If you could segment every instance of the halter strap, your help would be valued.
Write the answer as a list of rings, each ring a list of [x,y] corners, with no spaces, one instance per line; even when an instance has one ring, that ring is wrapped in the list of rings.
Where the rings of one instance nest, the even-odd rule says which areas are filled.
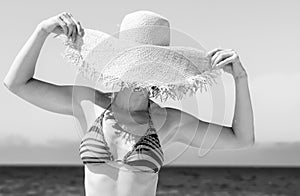
[[[150,109],[151,111],[150,106],[150,99],[148,99],[148,110],[147,110],[149,118],[149,125],[152,129],[153,128],[153,124],[151,116],[151,112]]]

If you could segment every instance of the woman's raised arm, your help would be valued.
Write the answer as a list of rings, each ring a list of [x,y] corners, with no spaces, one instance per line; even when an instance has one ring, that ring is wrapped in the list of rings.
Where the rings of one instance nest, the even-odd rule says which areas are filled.
[[[52,33],[57,34],[63,33],[73,40],[75,41],[77,34],[82,36],[84,32],[79,22],[78,22],[69,14],[65,12],[45,20],[38,24],[33,33],[19,52],[13,62],[4,80],[4,84],[9,90],[23,99],[39,107],[49,111],[62,114],[73,115],[81,120],[83,119],[83,112],[80,103],[83,100],[89,100],[102,107],[106,107],[110,101],[108,94],[85,86],[63,85],[52,84],[45,81],[34,78],[35,67],[42,47],[48,35]]]
[[[172,121],[174,125],[172,126],[173,132],[177,132],[173,139],[175,141],[189,145],[193,147],[209,149],[208,148],[216,149],[239,148],[254,144],[255,139],[254,132],[254,124],[253,113],[250,96],[247,74],[240,61],[238,56],[235,51],[229,49],[225,50],[218,48],[209,52],[212,61],[212,65],[222,68],[233,76],[235,83],[236,94],[235,105],[235,110],[232,125],[231,127],[225,126],[203,121],[183,111],[171,108],[168,108],[168,119]]]

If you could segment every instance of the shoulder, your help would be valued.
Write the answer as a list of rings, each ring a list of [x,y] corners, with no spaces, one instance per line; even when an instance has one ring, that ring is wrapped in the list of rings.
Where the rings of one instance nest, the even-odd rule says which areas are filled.
[[[74,85],[72,91],[72,95],[77,103],[80,103],[78,104],[79,106],[82,101],[89,101],[103,108],[107,107],[110,103],[112,94],[114,93],[110,92],[103,92],[100,90],[87,86],[78,85]]]

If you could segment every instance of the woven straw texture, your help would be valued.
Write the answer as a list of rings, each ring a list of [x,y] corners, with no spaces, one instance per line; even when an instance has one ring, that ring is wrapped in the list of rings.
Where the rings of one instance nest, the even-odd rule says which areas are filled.
[[[101,83],[113,90],[117,86],[121,88],[130,87],[134,88],[139,87],[145,88],[151,92],[154,85],[158,90],[153,97],[155,98],[160,97],[161,101],[165,101],[169,98],[176,100],[181,100],[186,94],[193,95],[200,89],[201,93],[204,87],[206,91],[208,86],[218,82],[214,79],[221,74],[220,70],[212,69],[209,59],[206,56],[206,51],[188,47],[170,46],[161,46],[145,44],[118,39],[100,31],[89,29],[85,29],[85,35],[82,37],[78,36],[76,42],[73,42],[64,35],[57,36],[63,42],[66,47],[62,55],[69,62],[73,64],[86,79]]]
[[[161,101],[165,101],[169,98],[180,100],[188,93],[191,97],[200,89],[201,93],[204,87],[206,91],[208,85],[212,85],[216,77],[221,74],[220,70],[212,69],[210,59],[206,57],[206,50],[187,47],[170,46],[170,25],[168,20],[159,14],[149,11],[136,11],[125,16],[122,21],[118,35],[113,36],[97,30],[85,28],[85,33],[83,37],[77,36],[76,42],[72,42],[64,34],[57,36],[66,46],[63,56],[70,62],[77,67],[80,73],[87,79],[102,83],[113,90],[117,85],[121,90],[126,87],[137,88],[145,88],[150,92],[150,96],[155,98],[160,97]]]

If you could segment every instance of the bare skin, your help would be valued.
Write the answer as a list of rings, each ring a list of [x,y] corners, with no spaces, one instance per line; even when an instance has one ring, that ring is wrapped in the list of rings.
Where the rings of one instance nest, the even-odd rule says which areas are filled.
[[[207,53],[211,58],[213,66],[218,66],[233,76],[235,82],[236,92],[236,99],[234,117],[230,127],[203,121],[183,111],[176,109],[167,107],[163,108],[151,101],[144,90],[137,92],[132,89],[125,89],[119,92],[117,98],[112,106],[112,109],[119,124],[131,130],[133,135],[135,135],[133,143],[126,143],[118,137],[109,134],[113,133],[113,128],[108,126],[105,130],[105,135],[111,139],[110,147],[116,152],[116,156],[122,157],[131,146],[143,133],[137,133],[140,128],[140,124],[144,124],[149,120],[146,111],[149,100],[151,103],[151,117],[161,142],[163,151],[167,143],[174,142],[178,142],[189,145],[193,147],[212,148],[210,139],[218,138],[212,149],[238,148],[250,146],[254,143],[254,128],[253,115],[248,84],[247,74],[240,61],[236,52],[230,49],[224,49],[218,48]],[[56,113],[74,116],[80,123],[83,130],[87,130],[88,127],[81,104],[85,100],[92,102],[102,108],[107,108],[111,101],[111,93],[105,93],[95,89],[86,86],[70,85],[60,85],[43,81],[34,77],[34,72],[37,60],[41,49],[46,39],[51,33],[55,34],[59,34],[63,33],[74,40],[77,34],[84,35],[84,30],[78,21],[69,14],[62,13],[45,20],[38,24],[36,28],[16,57],[9,71],[4,80],[4,84],[9,90],[23,99],[43,109]],[[87,196],[93,196],[103,192],[106,195],[155,195],[158,175],[142,173],[130,172],[130,167],[113,162],[109,164],[93,165],[85,165],[85,187]],[[206,134],[207,146],[202,140],[209,126],[210,131]],[[146,127],[142,130],[146,131]]]

